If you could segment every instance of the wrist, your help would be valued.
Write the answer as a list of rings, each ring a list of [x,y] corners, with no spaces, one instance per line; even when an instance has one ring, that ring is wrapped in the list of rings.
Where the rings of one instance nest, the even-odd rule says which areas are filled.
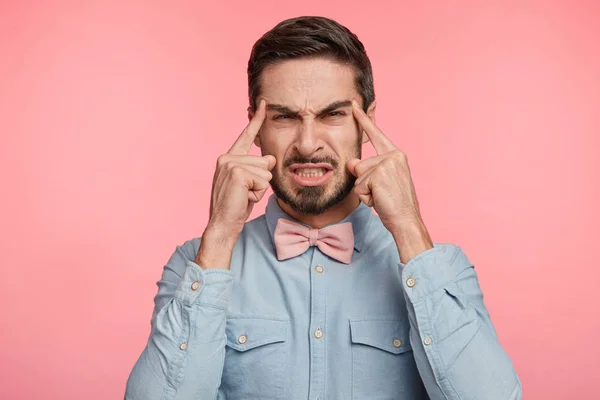
[[[237,237],[227,232],[211,227],[207,227],[207,228],[202,236],[200,246],[195,261],[201,268],[206,269],[212,268],[229,269],[234,246],[237,240]]]
[[[227,243],[235,243],[240,234],[243,229],[244,224],[239,226],[228,221],[219,221],[212,219],[210,219],[204,231],[203,236],[207,236],[212,239]]]
[[[212,241],[227,245],[233,246],[237,240],[242,230],[231,229],[230,225],[209,221],[209,222],[202,236],[203,238],[205,237]]]
[[[402,264],[406,264],[417,255],[425,251],[434,247],[430,235],[422,222],[416,222],[412,223],[406,223],[400,228],[391,233],[396,243]]]

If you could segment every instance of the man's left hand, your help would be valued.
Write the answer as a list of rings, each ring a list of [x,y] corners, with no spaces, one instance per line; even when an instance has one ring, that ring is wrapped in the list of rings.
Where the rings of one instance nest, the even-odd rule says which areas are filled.
[[[398,246],[403,264],[407,263],[410,259],[421,252],[434,247],[420,215],[419,206],[406,155],[395,146],[375,124],[354,99],[352,108],[354,116],[368,137],[378,155],[364,160],[353,159],[348,162],[347,166],[351,173],[357,177],[354,190],[362,202],[376,210],[384,225],[393,236]]]

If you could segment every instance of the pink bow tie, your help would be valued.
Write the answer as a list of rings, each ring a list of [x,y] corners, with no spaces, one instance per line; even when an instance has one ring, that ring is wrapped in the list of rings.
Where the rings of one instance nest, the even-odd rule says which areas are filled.
[[[286,219],[280,218],[277,223],[274,234],[274,241],[278,260],[283,260],[297,256],[308,250],[309,246],[316,246],[325,254],[345,264],[350,264],[354,246],[354,236],[351,222],[347,222],[333,225],[318,229],[312,229]]]

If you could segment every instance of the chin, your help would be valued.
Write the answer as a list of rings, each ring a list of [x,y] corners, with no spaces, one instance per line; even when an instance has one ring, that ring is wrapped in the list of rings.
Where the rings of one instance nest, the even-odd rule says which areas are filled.
[[[276,196],[296,212],[306,215],[319,215],[345,200],[352,190],[356,178],[351,175],[342,182],[337,182],[331,181],[324,185],[318,186],[299,186],[292,181],[290,177],[282,186],[278,179],[271,180],[271,186]]]

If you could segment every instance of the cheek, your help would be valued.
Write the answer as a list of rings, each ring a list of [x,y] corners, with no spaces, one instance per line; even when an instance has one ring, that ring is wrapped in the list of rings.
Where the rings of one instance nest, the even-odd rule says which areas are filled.
[[[292,144],[291,135],[286,135],[279,131],[275,130],[266,129],[263,127],[260,134],[261,153],[264,155],[268,154],[275,156],[276,160],[277,160],[276,169],[280,168],[282,163]]]
[[[262,146],[267,148],[272,151],[279,149],[284,146],[288,142],[291,135],[287,134],[279,129],[275,129],[271,126],[263,125],[260,132],[260,141]]]
[[[328,141],[333,151],[340,157],[347,157],[355,154],[357,149],[359,132],[355,125],[351,124],[347,124],[343,126],[333,128],[329,130]]]

